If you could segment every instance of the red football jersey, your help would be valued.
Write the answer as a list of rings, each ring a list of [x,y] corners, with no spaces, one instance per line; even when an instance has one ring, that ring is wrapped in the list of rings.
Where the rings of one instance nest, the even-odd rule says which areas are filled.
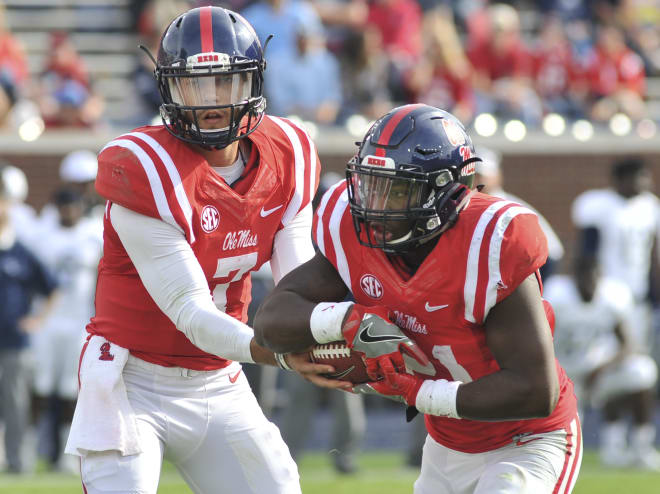
[[[512,293],[523,280],[543,265],[547,256],[547,243],[534,213],[517,204],[479,193],[474,194],[467,208],[461,212],[457,223],[440,237],[435,248],[412,277],[402,276],[381,249],[360,246],[353,226],[345,183],[339,183],[324,195],[316,214],[312,231],[320,251],[333,264],[358,303],[366,305],[384,305],[394,312],[397,323],[408,336],[416,341],[433,362],[436,372],[435,379],[459,380],[466,383],[498,371],[499,367],[486,344],[484,322],[489,311],[496,303]],[[517,421],[489,422],[433,416],[426,416],[427,429],[435,440],[451,449],[472,453],[487,451],[504,446],[522,435],[566,428],[576,413],[576,402],[571,382],[557,362],[561,393],[558,404],[550,417]]]
[[[205,274],[216,306],[241,321],[246,321],[251,288],[250,274],[271,258],[275,234],[292,220],[300,210],[310,203],[318,186],[320,165],[314,144],[305,132],[289,120],[266,116],[257,130],[248,137],[252,145],[251,155],[241,177],[230,188],[224,181],[193,148],[169,134],[163,126],[146,126],[121,136],[107,144],[100,153],[96,189],[108,202],[107,211],[116,203],[139,213],[165,221],[180,230],[190,244]],[[96,313],[87,328],[88,332],[100,335],[125,348],[144,360],[166,366],[178,366],[198,370],[218,369],[228,365],[227,360],[206,353],[194,346],[157,306],[143,285],[106,213],[104,224],[104,250],[99,269],[96,297]]]

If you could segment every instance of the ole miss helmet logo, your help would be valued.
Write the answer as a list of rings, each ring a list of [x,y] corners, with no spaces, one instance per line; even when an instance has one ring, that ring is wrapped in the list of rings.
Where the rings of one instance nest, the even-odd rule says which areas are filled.
[[[466,143],[465,132],[452,120],[445,118],[444,117],[441,121],[447,137],[449,141],[453,146],[457,146],[462,145]]]
[[[209,233],[213,232],[218,228],[219,224],[220,215],[218,210],[214,206],[208,205],[203,208],[200,218],[201,222],[201,226],[204,232]]]
[[[383,287],[381,283],[374,275],[370,274],[366,274],[361,277],[360,282],[360,286],[364,293],[368,296],[372,298],[377,300],[382,298],[384,292]]]

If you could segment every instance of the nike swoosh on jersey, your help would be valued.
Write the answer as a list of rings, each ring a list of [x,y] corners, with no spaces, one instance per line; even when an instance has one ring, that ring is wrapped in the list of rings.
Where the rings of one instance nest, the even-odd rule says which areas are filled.
[[[235,383],[240,375],[240,374],[242,371],[242,369],[241,369],[233,376],[229,375],[229,380],[231,383]]]
[[[371,335],[368,330],[372,327],[373,323],[368,323],[359,334],[359,339],[366,343],[372,343],[384,341],[392,341],[401,340],[406,338],[405,336],[397,335]]]
[[[279,209],[283,207],[283,205],[280,205],[268,210],[267,210],[262,207],[260,214],[261,217],[266,217],[268,216]]]
[[[543,439],[542,437],[533,437],[523,441],[523,438],[519,438],[516,442],[515,444],[518,446],[521,446],[534,441],[536,440]]]
[[[430,305],[427,300],[425,307],[426,311],[431,312],[437,311],[438,310],[443,309],[449,306],[448,304],[433,306]]]

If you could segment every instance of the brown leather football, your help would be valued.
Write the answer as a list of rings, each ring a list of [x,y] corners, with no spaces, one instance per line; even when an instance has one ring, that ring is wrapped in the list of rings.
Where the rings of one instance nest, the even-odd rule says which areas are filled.
[[[311,360],[314,362],[333,366],[336,372],[324,376],[330,379],[348,381],[354,384],[361,384],[373,380],[367,375],[366,367],[361,354],[353,351],[347,346],[346,342],[342,340],[314,346],[310,352]]]

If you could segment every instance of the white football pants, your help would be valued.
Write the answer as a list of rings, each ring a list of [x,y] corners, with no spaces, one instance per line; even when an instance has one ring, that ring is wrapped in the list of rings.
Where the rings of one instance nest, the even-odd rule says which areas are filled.
[[[450,449],[438,443],[428,434],[423,450],[421,473],[414,486],[414,494],[569,494],[572,490],[579,473],[582,456],[582,440],[579,422],[577,418],[571,422],[569,430],[560,430],[526,436],[511,444],[498,449],[481,453],[464,453]]]
[[[137,419],[139,438],[142,454],[123,456],[117,451],[90,452],[81,459],[81,475],[86,494],[115,493],[156,494],[163,458],[172,462],[193,491],[198,494],[270,494],[301,494],[297,468],[276,426],[267,420],[260,408],[238,363],[233,363],[225,369],[205,372],[154,365],[131,356],[124,368],[123,375],[129,400]]]

